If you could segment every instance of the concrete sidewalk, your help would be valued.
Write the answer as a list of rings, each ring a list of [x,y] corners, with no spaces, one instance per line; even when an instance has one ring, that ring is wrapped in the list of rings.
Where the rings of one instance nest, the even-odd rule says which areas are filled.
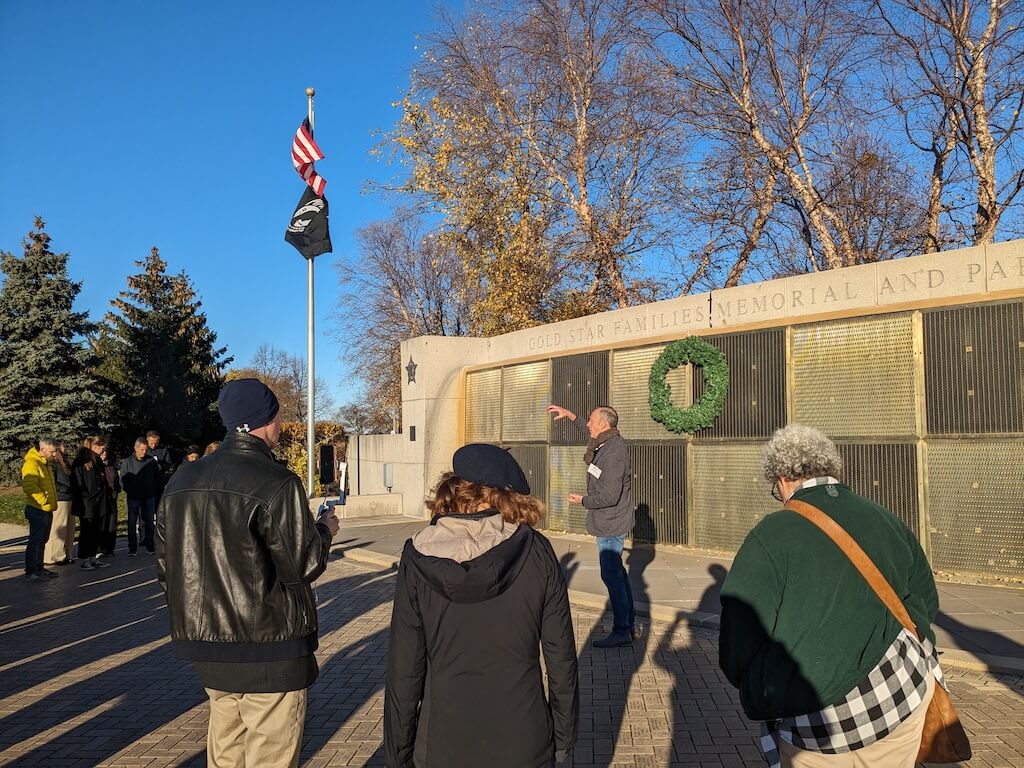
[[[1024,673],[1024,589],[939,582],[940,611],[934,627],[943,664],[981,671],[1016,674]],[[689,625],[718,628],[719,590],[731,564],[730,557],[707,555],[680,547],[642,545],[627,548],[625,558],[639,614],[656,621],[674,622],[681,613]],[[334,544],[347,558],[376,565],[389,566],[397,564],[406,540],[428,523],[424,520],[391,517],[343,520]],[[602,609],[607,605],[606,592],[600,577],[596,549],[590,537],[569,535],[548,536],[565,569],[572,603],[580,606]]]

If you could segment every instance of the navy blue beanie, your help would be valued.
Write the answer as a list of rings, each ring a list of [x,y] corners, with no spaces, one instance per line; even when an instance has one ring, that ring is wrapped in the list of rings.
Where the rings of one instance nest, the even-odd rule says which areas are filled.
[[[228,433],[239,432],[248,432],[259,428],[271,422],[279,412],[279,403],[273,392],[262,382],[254,378],[242,378],[228,381],[221,390],[218,401],[218,410]]]
[[[529,495],[531,490],[525,474],[516,460],[508,451],[492,444],[472,443],[459,448],[453,456],[453,468],[454,474],[465,480],[481,485],[504,490],[510,490],[523,495]]]

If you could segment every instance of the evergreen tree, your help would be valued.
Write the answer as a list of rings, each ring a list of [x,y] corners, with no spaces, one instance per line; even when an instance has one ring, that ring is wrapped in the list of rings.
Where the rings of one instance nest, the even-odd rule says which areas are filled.
[[[67,272],[68,253],[53,254],[43,219],[36,217],[34,228],[23,242],[23,256],[0,251],[0,272],[4,276],[0,293],[0,483],[17,484],[23,454],[39,437],[48,436],[68,440],[73,454],[75,444],[83,435],[105,429],[112,400],[93,374],[98,360],[86,338],[96,330],[85,312],[74,312],[73,305],[82,285],[71,280]]]
[[[201,443],[224,436],[216,408],[216,400],[223,381],[223,371],[232,359],[223,357],[227,348],[216,346],[216,334],[208,327],[205,315],[186,272],[168,276],[166,263],[155,246],[145,260],[136,262],[142,272],[128,277],[128,288],[111,302],[115,311],[108,313],[97,346],[104,359],[102,374],[113,383],[117,392],[122,425],[116,437],[125,444],[148,429],[158,429],[164,442],[171,444]]]

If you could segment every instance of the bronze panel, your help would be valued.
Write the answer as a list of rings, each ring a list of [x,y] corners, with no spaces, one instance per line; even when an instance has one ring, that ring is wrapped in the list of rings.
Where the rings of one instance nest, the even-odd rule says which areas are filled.
[[[586,417],[596,406],[609,404],[608,369],[609,356],[607,351],[554,358],[551,362],[552,372],[551,403],[567,408],[580,416]],[[561,420],[551,425],[551,443],[559,445],[585,444],[588,438],[587,433],[578,429],[567,420]]]
[[[931,311],[924,313],[925,371],[927,425],[929,434],[1018,433],[1024,431],[1024,302],[962,307]]]

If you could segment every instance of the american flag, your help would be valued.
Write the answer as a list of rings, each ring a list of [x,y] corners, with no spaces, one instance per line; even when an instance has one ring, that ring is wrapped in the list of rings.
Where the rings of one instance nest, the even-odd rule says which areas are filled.
[[[314,191],[317,195],[322,196],[326,183],[325,179],[315,172],[314,165],[315,161],[325,158],[313,138],[308,118],[301,123],[294,136],[292,147],[292,159],[296,170],[303,179]]]

